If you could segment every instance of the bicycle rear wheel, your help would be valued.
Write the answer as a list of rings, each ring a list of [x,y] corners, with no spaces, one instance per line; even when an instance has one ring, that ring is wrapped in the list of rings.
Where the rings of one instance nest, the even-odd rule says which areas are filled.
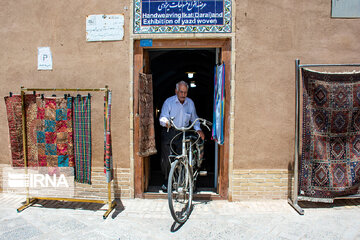
[[[168,180],[168,201],[171,214],[174,220],[179,223],[184,223],[190,215],[192,200],[193,189],[191,172],[188,165],[185,164],[185,161],[181,160],[175,160],[172,164]]]

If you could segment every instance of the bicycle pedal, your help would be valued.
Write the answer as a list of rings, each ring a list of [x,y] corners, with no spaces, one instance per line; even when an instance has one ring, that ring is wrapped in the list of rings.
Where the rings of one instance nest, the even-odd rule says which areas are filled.
[[[201,176],[207,176],[207,171],[200,171],[199,174]]]

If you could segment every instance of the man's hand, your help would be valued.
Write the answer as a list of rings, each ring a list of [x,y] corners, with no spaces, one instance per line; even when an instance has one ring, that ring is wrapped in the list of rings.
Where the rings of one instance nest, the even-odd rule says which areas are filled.
[[[160,117],[160,125],[161,123],[164,127],[165,124],[165,126],[168,130],[171,126],[169,121],[166,117],[162,117],[161,119]]]
[[[197,132],[200,136],[203,141],[205,138],[205,136],[202,130],[197,130]]]

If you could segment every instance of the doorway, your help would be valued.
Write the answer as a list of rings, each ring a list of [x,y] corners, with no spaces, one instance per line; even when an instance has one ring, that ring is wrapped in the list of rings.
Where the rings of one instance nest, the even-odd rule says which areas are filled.
[[[153,73],[154,83],[153,93],[156,93],[158,89],[165,94],[153,94],[154,100],[154,128],[159,128],[157,110],[161,110],[161,106],[166,98],[175,94],[175,83],[181,80],[186,80],[191,83],[185,72],[189,70],[184,68],[187,62],[191,62],[193,67],[199,65],[199,70],[195,70],[200,72],[199,79],[207,79],[207,83],[195,83],[197,88],[207,89],[202,92],[198,90],[189,89],[189,97],[194,100],[197,110],[198,116],[212,121],[212,110],[210,117],[207,108],[212,109],[213,103],[213,95],[214,67],[216,62],[216,58],[220,62],[225,64],[224,135],[224,144],[218,147],[218,151],[214,154],[214,146],[210,151],[205,150],[214,156],[207,162],[212,163],[217,162],[217,172],[215,166],[203,164],[209,171],[208,177],[203,179],[199,186],[213,191],[213,194],[202,193],[195,197],[206,199],[228,199],[228,194],[229,178],[228,174],[229,162],[229,129],[230,107],[231,39],[226,38],[224,39],[152,39],[150,45],[141,46],[140,40],[134,40],[133,85],[133,109],[137,109],[139,102],[139,98],[138,94],[139,88],[138,73]],[[133,118],[134,184],[134,193],[136,198],[166,198],[165,194],[156,192],[156,189],[151,192],[149,186],[160,186],[158,182],[162,179],[158,177],[160,169],[155,162],[150,159],[157,156],[142,157],[137,154],[139,147],[139,139],[140,120],[138,114],[135,113]],[[208,71],[203,69],[203,64],[199,63],[200,59],[208,63]],[[183,57],[182,64],[172,62],[171,66],[166,62],[171,61],[175,61]],[[161,69],[166,63],[176,74],[168,70]],[[214,142],[211,140],[211,133],[204,131],[209,142]],[[156,146],[159,151],[161,146]],[[202,98],[202,94],[208,95]],[[157,133],[156,138],[160,137]],[[213,158],[217,157],[217,161]]]
[[[214,76],[214,67],[217,62],[217,56],[219,51],[215,48],[203,49],[148,49],[150,73],[152,74],[153,86],[153,98],[156,145],[157,147],[157,154],[151,156],[149,160],[148,181],[148,185],[144,192],[156,193],[161,192],[160,188],[164,181],[164,177],[161,172],[160,162],[161,150],[161,127],[158,123],[162,105],[167,98],[175,94],[175,87],[176,83],[183,80],[189,84],[188,97],[194,101],[198,117],[204,118],[212,122],[213,112]],[[215,143],[211,139],[211,132],[206,129],[202,129],[206,137],[204,157],[204,161],[201,168],[203,176],[198,176],[196,183],[196,192],[216,192],[217,179],[217,157],[215,157]]]

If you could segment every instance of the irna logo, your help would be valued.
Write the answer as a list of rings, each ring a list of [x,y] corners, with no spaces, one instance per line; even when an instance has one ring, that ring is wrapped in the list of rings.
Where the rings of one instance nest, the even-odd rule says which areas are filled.
[[[46,188],[51,187],[64,187],[68,188],[70,186],[69,185],[64,174],[60,174],[58,177],[55,173],[51,176],[48,174],[17,174],[9,173],[8,176],[8,181],[9,187],[29,187],[33,188],[42,187]]]

